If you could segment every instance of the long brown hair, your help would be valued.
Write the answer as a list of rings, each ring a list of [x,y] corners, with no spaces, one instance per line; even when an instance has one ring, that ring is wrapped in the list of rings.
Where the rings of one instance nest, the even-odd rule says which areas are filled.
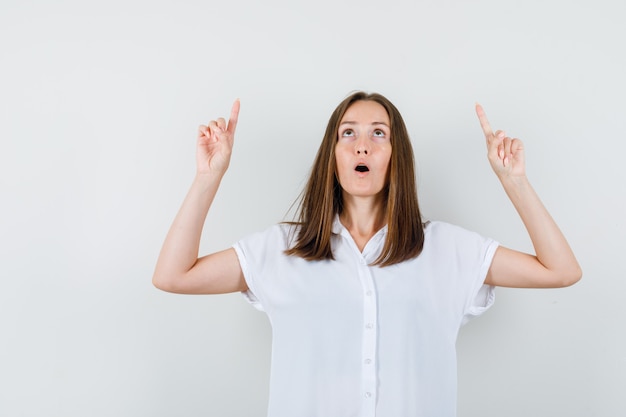
[[[355,92],[340,103],[331,115],[321,144],[312,167],[309,179],[300,199],[298,221],[294,223],[299,226],[294,245],[285,252],[289,255],[296,255],[308,260],[334,259],[331,246],[332,227],[335,216],[342,213],[343,207],[342,189],[337,179],[335,150],[339,125],[347,109],[356,101],[374,101],[383,106],[389,115],[391,134],[390,138],[392,150],[387,184],[383,190],[383,194],[386,198],[384,206],[388,230],[382,252],[373,265],[388,266],[416,257],[421,253],[424,243],[424,230],[418,203],[415,177],[413,152],[409,136],[403,119],[397,108],[385,97],[376,93]]]

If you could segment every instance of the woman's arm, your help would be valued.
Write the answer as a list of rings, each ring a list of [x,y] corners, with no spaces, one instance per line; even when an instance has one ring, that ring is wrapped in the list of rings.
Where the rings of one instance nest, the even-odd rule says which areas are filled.
[[[520,140],[507,137],[503,131],[493,132],[482,107],[477,104],[476,111],[487,142],[488,156],[491,166],[501,182],[507,194],[521,218],[528,232],[536,253],[532,255],[501,247],[497,250],[484,283],[498,286],[527,288],[552,288],[569,286],[581,279],[582,271],[567,241],[533,189],[526,176],[523,144]]]
[[[156,287],[165,291],[186,294],[212,294],[243,291],[247,288],[235,251],[231,248],[198,259],[200,239],[205,219],[224,175],[229,165],[240,106],[239,101],[234,102],[228,123],[222,118],[199,127],[197,146],[197,173],[190,189],[167,235],[158,259],[152,281]]]

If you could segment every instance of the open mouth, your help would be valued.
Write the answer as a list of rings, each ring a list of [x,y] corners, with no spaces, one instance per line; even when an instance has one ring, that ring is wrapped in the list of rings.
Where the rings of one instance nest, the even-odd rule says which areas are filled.
[[[356,166],[355,170],[359,172],[368,172],[369,170],[369,168],[365,165],[360,165]]]

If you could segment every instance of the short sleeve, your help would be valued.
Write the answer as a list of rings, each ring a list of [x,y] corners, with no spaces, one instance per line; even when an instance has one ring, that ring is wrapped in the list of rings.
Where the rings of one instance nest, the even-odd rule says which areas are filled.
[[[234,244],[233,247],[237,255],[249,291],[242,292],[245,299],[260,311],[268,312],[267,292],[273,292],[272,287],[276,282],[279,266],[286,256],[284,252],[287,247],[291,230],[290,225],[277,224],[261,232],[255,233],[245,237]]]
[[[426,230],[426,242],[423,254],[428,256],[429,264],[433,270],[437,271],[440,279],[432,285],[445,293],[444,299],[450,299],[458,322],[461,326],[472,318],[482,314],[492,306],[495,300],[495,292],[493,287],[484,284],[488,272],[494,255],[498,245],[496,241],[458,226],[442,222],[434,221],[428,223]]]
[[[462,324],[463,325],[473,318],[481,315],[491,307],[495,301],[495,287],[484,283],[498,245],[497,241],[483,237],[484,241],[481,247],[482,258],[473,287],[469,294],[463,319]]]
[[[263,306],[259,298],[256,294],[255,288],[256,286],[253,277],[246,255],[246,247],[249,246],[245,243],[251,239],[246,239],[236,242],[233,246],[238,258],[248,289],[248,290],[242,292],[243,297],[255,308],[260,311],[265,311]]]

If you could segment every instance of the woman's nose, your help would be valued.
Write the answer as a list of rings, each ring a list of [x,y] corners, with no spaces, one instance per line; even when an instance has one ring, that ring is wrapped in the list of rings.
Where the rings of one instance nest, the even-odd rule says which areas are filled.
[[[367,155],[369,152],[369,148],[365,140],[361,139],[357,141],[355,145],[355,150],[357,155]]]

